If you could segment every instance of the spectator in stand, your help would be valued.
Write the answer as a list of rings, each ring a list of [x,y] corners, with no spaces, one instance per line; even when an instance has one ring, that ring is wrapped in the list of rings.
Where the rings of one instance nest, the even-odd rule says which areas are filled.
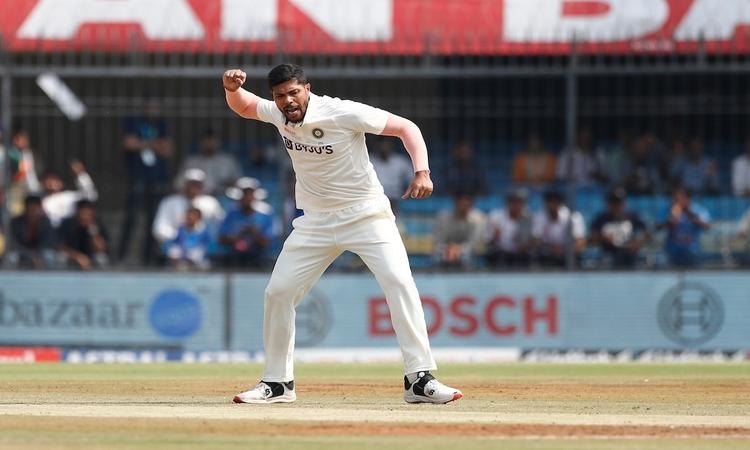
[[[200,137],[199,149],[199,153],[186,159],[179,170],[175,185],[179,189],[183,184],[185,172],[190,169],[200,169],[207,175],[204,184],[204,189],[206,193],[216,196],[221,195],[225,189],[233,184],[241,175],[239,164],[232,155],[220,151],[220,142],[218,138],[212,130],[208,130]]]
[[[532,132],[529,136],[526,148],[522,151],[515,155],[512,165],[512,179],[513,183],[539,188],[553,182],[556,174],[557,160],[556,156],[545,149],[544,143],[538,133]]]
[[[501,267],[509,267],[514,268],[527,267],[530,263],[531,237],[531,216],[526,207],[527,192],[523,189],[510,190],[506,195],[506,208],[492,211],[489,216],[486,234],[486,258],[489,266],[494,268]]]
[[[735,158],[732,164],[732,184],[734,195],[745,197],[750,197],[750,137],[748,137],[745,146],[745,153]]]
[[[105,227],[97,217],[94,203],[86,199],[82,199],[77,202],[74,216],[64,220],[59,229],[59,239],[61,246],[61,252],[69,266],[82,270],[101,269],[109,266],[109,238]]]
[[[715,162],[704,155],[704,145],[703,140],[699,137],[693,137],[688,141],[685,157],[676,159],[672,161],[671,174],[672,179],[675,185],[683,187],[692,193],[699,194],[717,194],[719,191],[719,181],[717,168]]]
[[[29,194],[37,194],[41,192],[41,185],[37,174],[40,169],[40,165],[31,147],[31,142],[29,134],[26,129],[19,127],[13,131],[11,138],[11,146],[8,152],[7,156],[11,174],[11,182],[10,191],[7,199],[10,212],[15,215],[20,213],[23,207],[24,198]]]
[[[686,189],[681,187],[674,190],[671,205],[668,212],[664,215],[664,220],[661,226],[667,230],[667,236],[665,244],[665,250],[671,263],[678,267],[693,267],[698,265],[700,253],[700,237],[702,232],[710,228],[710,216],[707,210],[701,206],[692,202],[690,192]]]
[[[12,268],[37,269],[46,269],[53,268],[55,264],[55,245],[56,235],[53,227],[43,210],[41,197],[31,194],[25,198],[23,214],[12,219],[8,236],[8,252],[6,256],[6,264]]]
[[[481,196],[487,194],[487,186],[485,173],[475,160],[474,151],[472,147],[466,142],[460,142],[452,149],[452,158],[446,171],[443,183],[445,187],[452,196],[465,194],[471,197]]]
[[[565,267],[567,247],[570,240],[576,261],[580,259],[581,254],[586,246],[584,219],[580,213],[571,211],[564,203],[563,195],[555,190],[549,190],[544,193],[544,208],[534,216],[532,227],[533,247],[536,258],[540,265],[547,267]]]
[[[748,239],[750,236],[750,208],[743,215],[739,221],[737,228],[737,238],[744,241],[743,249],[737,257],[740,263],[744,266],[750,265],[750,242]]]
[[[226,266],[237,267],[253,267],[257,268],[264,267],[267,262],[267,250],[274,236],[274,221],[272,216],[261,211],[258,201],[255,197],[258,185],[250,181],[254,179],[247,178],[238,180],[238,187],[242,193],[235,209],[229,212],[219,228],[219,243],[227,247],[228,251],[225,260]]]
[[[411,182],[414,175],[413,167],[410,161],[400,154],[394,153],[394,142],[392,138],[384,137],[380,137],[372,148],[370,159],[379,180],[384,188],[385,194],[390,200],[393,211],[397,213],[397,207],[402,195]]]
[[[659,163],[659,172],[662,182],[667,184],[662,188],[668,188],[671,192],[679,186],[679,182],[673,179],[673,167],[680,161],[684,160],[686,153],[686,142],[681,138],[678,137],[671,140],[671,144],[661,156]]]
[[[63,220],[73,215],[75,211],[75,205],[80,200],[85,199],[95,202],[98,198],[98,193],[93,181],[90,176],[86,171],[85,166],[79,161],[73,161],[70,165],[72,171],[76,178],[75,183],[78,190],[64,190],[64,182],[60,175],[54,172],[46,172],[42,177],[41,181],[44,194],[42,202],[46,214],[54,227],[58,227]]]
[[[166,253],[171,266],[179,270],[206,269],[210,268],[210,262],[207,256],[210,244],[210,236],[202,219],[202,214],[200,209],[193,206],[189,206],[185,214],[184,224],[180,225],[177,232],[177,236],[166,244],[167,251]]]
[[[225,190],[225,194],[220,203],[224,211],[235,209],[238,201],[242,199],[244,189],[253,189],[254,198],[253,205],[256,211],[273,217],[274,210],[273,206],[265,201],[268,197],[268,193],[261,185],[258,179],[251,177],[242,177],[237,179],[233,185]]]
[[[637,213],[626,210],[626,191],[621,188],[617,188],[606,195],[607,210],[599,214],[594,220],[591,227],[591,242],[596,245],[600,245],[606,259],[605,266],[617,269],[630,269],[635,267],[640,250],[647,236],[646,231],[646,226]]]
[[[157,207],[162,197],[168,193],[170,180],[168,168],[168,161],[173,154],[172,141],[169,135],[166,122],[161,116],[160,106],[156,99],[147,97],[143,115],[127,118],[124,125],[123,152],[126,171],[128,177],[126,207],[117,254],[120,260],[126,258],[130,247],[132,234],[139,221],[142,212],[145,216],[145,226],[147,230],[152,227]],[[153,236],[148,231],[142,247],[141,262],[146,266],[153,261],[155,253]]]
[[[578,133],[576,149],[566,149],[560,156],[557,168],[557,177],[560,181],[573,183],[585,186],[606,182],[608,178],[605,170],[605,154],[603,150],[595,148],[594,143],[593,135],[590,129],[586,128],[582,128]]]
[[[454,199],[454,209],[449,211],[442,211],[435,220],[433,241],[435,262],[444,267],[461,268],[472,268],[475,264],[474,258],[477,252],[486,224],[486,217],[482,212],[474,207],[474,197],[467,194],[457,194]]]
[[[625,129],[620,129],[617,140],[614,144],[606,149],[604,159],[604,169],[608,176],[608,180],[611,185],[618,186],[622,184],[622,180],[624,176],[625,162],[628,156],[630,149],[633,144],[634,138],[631,132]]]
[[[189,207],[194,206],[201,211],[203,220],[210,231],[215,230],[215,226],[224,218],[224,212],[216,198],[204,193],[204,187],[205,173],[199,169],[189,169],[185,172],[183,191],[164,198],[160,203],[153,223],[152,232],[154,237],[160,244],[165,252],[164,244],[174,240],[177,236],[179,228],[184,222],[186,213]]]
[[[631,141],[626,158],[623,160],[621,183],[627,191],[633,194],[644,195],[650,195],[659,192],[661,187],[656,148],[656,140],[652,134],[646,133]]]

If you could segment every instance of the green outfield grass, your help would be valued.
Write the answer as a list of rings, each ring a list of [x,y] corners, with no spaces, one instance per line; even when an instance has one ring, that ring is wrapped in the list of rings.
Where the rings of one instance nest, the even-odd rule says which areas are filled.
[[[299,364],[296,370],[299,401],[292,405],[232,405],[231,395],[256,383],[262,367],[252,364],[171,364],[107,365],[38,364],[0,366],[0,449],[347,449],[647,449],[750,449],[750,364],[444,364],[438,374],[442,380],[464,390],[466,398],[449,405],[408,405],[402,402],[401,370],[397,364]]]

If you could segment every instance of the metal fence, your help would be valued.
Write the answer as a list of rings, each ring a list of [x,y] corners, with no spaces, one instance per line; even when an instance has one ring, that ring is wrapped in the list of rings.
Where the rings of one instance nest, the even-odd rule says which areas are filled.
[[[748,142],[750,118],[750,55],[743,51],[712,51],[698,41],[695,51],[664,50],[656,52],[626,51],[591,53],[585,41],[572,44],[566,52],[494,55],[475,52],[453,55],[427,49],[417,53],[380,53],[371,49],[358,53],[297,53],[284,51],[282,35],[274,52],[210,51],[82,51],[12,50],[0,46],[3,126],[7,148],[11,129],[20,125],[29,130],[35,153],[45,168],[67,174],[70,160],[79,159],[86,164],[100,191],[99,207],[117,238],[127,188],[122,159],[123,122],[157,100],[176,149],[169,166],[174,176],[183,158],[195,152],[201,133],[209,128],[220,136],[224,148],[238,159],[245,172],[263,177],[278,212],[283,208],[286,159],[273,128],[237,118],[226,106],[219,76],[228,67],[241,67],[249,73],[248,88],[264,95],[264,76],[273,65],[286,60],[306,67],[315,92],[367,102],[418,122],[428,142],[437,192],[428,207],[403,204],[400,214],[406,234],[406,242],[417,267],[433,268],[431,232],[436,213],[451,206],[450,187],[443,184],[443,173],[451,164],[451,149],[460,142],[469,142],[487,178],[488,188],[476,202],[486,212],[502,205],[505,192],[515,186],[511,174],[513,160],[533,131],[541,137],[545,148],[557,155],[566,148],[574,147],[579,129],[590,129],[595,145],[606,155],[608,179],[586,189],[563,178],[555,185],[566,194],[569,205],[583,212],[588,224],[604,206],[603,195],[618,183],[619,159],[634,141],[648,135],[652,151],[668,155],[677,143],[700,137],[719,170],[719,187],[700,201],[707,203],[716,223],[713,230],[702,237],[708,266],[736,266],[748,251],[745,242],[736,237],[737,223],[749,203],[731,192],[730,164]],[[46,72],[58,74],[88,107],[86,117],[71,123],[37,86],[35,77]],[[632,202],[652,228],[661,220],[661,210],[668,206],[669,185],[665,184]],[[643,254],[640,266],[661,267],[664,257],[659,255],[663,237],[656,232]],[[569,267],[601,268],[599,253],[592,249],[577,265],[568,257]],[[540,208],[538,193],[532,195],[531,207]]]

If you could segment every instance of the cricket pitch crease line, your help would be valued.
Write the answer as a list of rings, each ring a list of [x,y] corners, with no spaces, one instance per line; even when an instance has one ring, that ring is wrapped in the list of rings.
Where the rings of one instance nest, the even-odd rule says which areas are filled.
[[[750,420],[744,415],[721,416],[713,415],[666,415],[531,413],[477,412],[468,411],[442,410],[430,405],[429,419],[411,410],[397,410],[296,407],[287,405],[235,405],[202,406],[130,404],[104,403],[87,405],[59,403],[41,404],[10,404],[0,405],[0,416],[35,416],[112,418],[168,418],[238,420],[317,421],[324,422],[355,422],[364,421],[383,422],[503,424],[649,426],[728,427],[736,427],[750,430]]]

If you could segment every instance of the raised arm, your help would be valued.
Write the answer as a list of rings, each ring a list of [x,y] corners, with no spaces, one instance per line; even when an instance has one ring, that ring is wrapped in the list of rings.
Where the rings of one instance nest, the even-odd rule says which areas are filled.
[[[246,73],[238,69],[231,69],[224,72],[223,77],[223,83],[225,91],[227,103],[231,109],[244,118],[250,119],[259,120],[257,113],[257,106],[261,98],[241,87],[246,80]]]
[[[427,149],[423,136],[418,126],[411,121],[402,117],[392,114],[391,113],[381,134],[381,135],[392,136],[400,138],[411,158],[414,171],[414,178],[412,182],[403,194],[402,198],[414,198],[419,199],[429,197],[433,190],[433,184],[430,178]]]
[[[86,170],[84,164],[77,160],[73,160],[70,165],[72,170],[76,177],[75,183],[78,191],[82,197],[91,201],[96,201],[98,198],[98,192],[92,179]]]

